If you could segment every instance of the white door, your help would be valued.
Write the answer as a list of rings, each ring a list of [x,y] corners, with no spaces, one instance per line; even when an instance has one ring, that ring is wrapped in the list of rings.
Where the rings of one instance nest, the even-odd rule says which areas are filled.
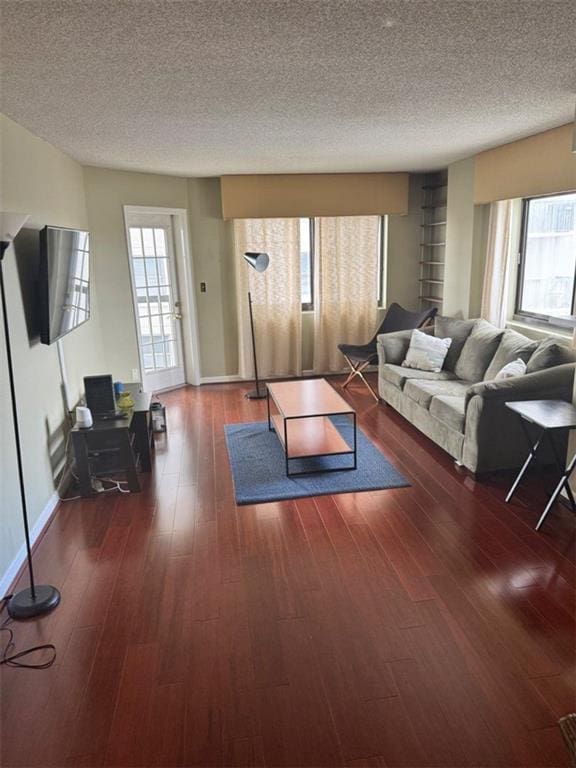
[[[171,215],[142,213],[127,215],[128,245],[133,292],[133,297],[137,328],[142,382],[144,390],[152,392],[182,386],[185,382],[184,360],[182,343],[180,302],[175,264],[173,223]]]

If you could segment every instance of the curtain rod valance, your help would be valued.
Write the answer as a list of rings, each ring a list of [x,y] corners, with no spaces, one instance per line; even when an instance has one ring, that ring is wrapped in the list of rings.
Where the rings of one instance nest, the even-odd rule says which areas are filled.
[[[295,217],[406,214],[408,210],[408,195],[409,175],[405,173],[352,173],[348,174],[300,174],[223,176],[221,180],[222,210],[224,219],[255,218],[290,218]]]
[[[568,192],[576,189],[576,154],[571,153],[574,125],[568,124],[480,153],[476,156],[474,202],[478,204],[510,199]]]

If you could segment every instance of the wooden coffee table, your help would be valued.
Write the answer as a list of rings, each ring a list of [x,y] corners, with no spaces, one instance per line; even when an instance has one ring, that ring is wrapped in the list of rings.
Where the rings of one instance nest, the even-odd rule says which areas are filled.
[[[328,383],[325,379],[310,379],[294,381],[267,384],[268,427],[271,431],[275,431],[284,449],[286,465],[286,475],[290,477],[297,475],[332,471],[353,470],[357,469],[357,432],[355,411]],[[295,459],[322,457],[332,455],[351,455],[353,462],[352,466],[339,468],[322,469],[294,472],[290,472],[290,462]],[[353,426],[352,448],[338,430],[330,417],[341,415],[349,417]]]

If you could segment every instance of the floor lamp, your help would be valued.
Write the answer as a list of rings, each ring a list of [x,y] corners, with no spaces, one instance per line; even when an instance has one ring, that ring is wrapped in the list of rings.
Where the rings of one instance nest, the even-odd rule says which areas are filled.
[[[47,585],[35,585],[24,481],[13,366],[10,339],[3,270],[3,261],[5,252],[29,217],[25,214],[0,212],[0,290],[10,389],[19,483],[24,526],[28,570],[30,586],[13,595],[8,602],[7,609],[10,617],[14,619],[27,619],[42,615],[54,609],[60,601],[60,594],[55,587]]]
[[[249,392],[245,395],[249,399],[262,399],[266,397],[266,391],[260,389],[258,373],[256,350],[253,315],[251,293],[248,292],[249,315],[250,321],[252,346],[255,377],[255,390]],[[243,256],[246,261],[258,272],[264,272],[267,268],[269,264],[269,256],[265,253],[246,252]]]

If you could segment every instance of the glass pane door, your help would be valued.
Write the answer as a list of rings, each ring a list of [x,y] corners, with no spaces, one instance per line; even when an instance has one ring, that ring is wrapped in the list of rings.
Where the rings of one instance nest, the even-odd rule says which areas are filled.
[[[175,272],[172,253],[172,232],[170,216],[151,216],[149,225],[144,221],[145,215],[138,217],[138,222],[129,222],[128,233],[136,319],[138,330],[142,375],[147,381],[148,389],[163,389],[184,383],[183,358],[180,337],[180,317]]]

